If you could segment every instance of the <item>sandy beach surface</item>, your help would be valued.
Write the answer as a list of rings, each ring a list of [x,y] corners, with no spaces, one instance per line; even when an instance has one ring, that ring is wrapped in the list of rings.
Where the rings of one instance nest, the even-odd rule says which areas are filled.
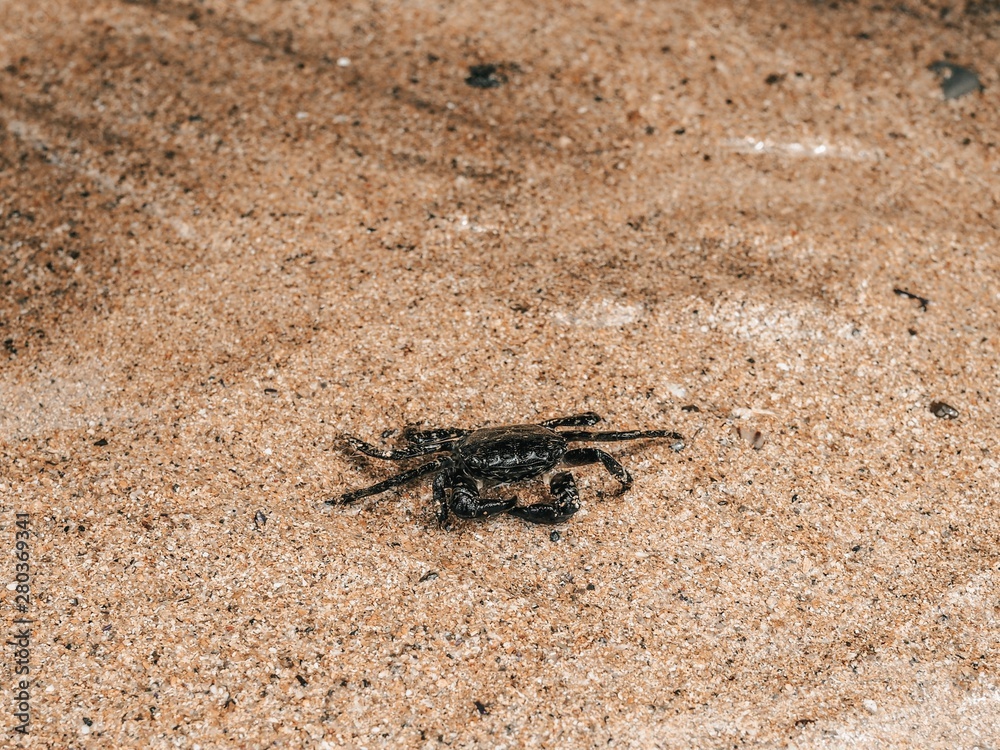
[[[438,3],[4,0],[0,2],[0,564],[5,649],[0,664],[3,741],[17,747],[607,748],[996,748],[1000,742],[1000,475],[998,433],[1000,266],[1000,7],[994,2],[706,2]],[[324,502],[425,460],[392,464],[357,454],[343,438],[403,446],[403,430],[533,423],[583,412],[600,413],[604,429],[671,429],[685,438],[603,444],[636,478],[626,495],[601,465],[573,467],[583,508],[562,526],[538,526],[508,515],[439,525],[429,477],[346,507]],[[526,504],[544,501],[544,481],[488,489]]]

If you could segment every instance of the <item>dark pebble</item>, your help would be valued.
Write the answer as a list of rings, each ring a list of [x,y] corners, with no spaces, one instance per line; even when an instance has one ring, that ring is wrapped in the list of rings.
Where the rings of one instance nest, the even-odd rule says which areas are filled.
[[[465,83],[471,87],[485,89],[495,88],[500,86],[506,81],[506,77],[502,75],[498,75],[498,68],[495,64],[470,65],[469,70],[470,75],[465,79]]]
[[[946,403],[941,401],[933,401],[930,405],[930,410],[935,417],[943,419],[957,419],[960,415],[957,409]]]
[[[941,77],[941,86],[945,99],[954,99],[976,91],[982,91],[983,87],[977,74],[971,69],[944,61],[938,61],[930,64],[929,69]]]

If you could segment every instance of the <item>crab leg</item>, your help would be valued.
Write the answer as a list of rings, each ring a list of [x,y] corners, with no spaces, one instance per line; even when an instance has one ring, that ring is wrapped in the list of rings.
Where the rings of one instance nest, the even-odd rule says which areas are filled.
[[[459,518],[478,518],[487,517],[510,511],[514,508],[517,502],[516,498],[496,499],[490,499],[481,497],[479,489],[475,480],[469,477],[457,476],[453,480],[452,493],[450,501],[450,508]]]
[[[584,431],[570,431],[557,433],[568,441],[593,442],[612,442],[656,438],[669,438],[675,440],[682,440],[683,436],[674,431],[660,430],[653,430],[647,431],[633,430],[630,431],[596,432]]]
[[[610,454],[595,448],[582,448],[567,451],[562,460],[569,466],[577,466],[601,462],[605,468],[621,485],[617,494],[622,494],[628,490],[633,481],[631,474],[614,458]]]
[[[591,412],[581,414],[551,419],[541,423],[542,426],[551,429],[559,427],[569,427],[592,426],[601,421],[602,417],[595,413]]]
[[[537,503],[529,506],[512,508],[509,513],[529,522],[549,524],[560,523],[569,518],[580,509],[579,494],[573,476],[568,472],[560,472],[552,477],[550,481],[550,490],[554,498],[554,503]]]
[[[434,443],[416,445],[399,450],[384,450],[372,445],[352,436],[346,436],[347,442],[358,451],[369,456],[385,460],[403,460],[442,451],[441,445]]]
[[[370,487],[356,490],[343,494],[340,498],[326,501],[327,504],[348,504],[361,498],[377,494],[410,481],[414,479],[452,465],[452,459],[447,455],[434,460],[397,475]]]
[[[454,428],[441,428],[424,430],[408,429],[403,432],[404,439],[416,446],[428,447],[437,446],[439,450],[443,450],[450,444],[469,434],[469,430]]]

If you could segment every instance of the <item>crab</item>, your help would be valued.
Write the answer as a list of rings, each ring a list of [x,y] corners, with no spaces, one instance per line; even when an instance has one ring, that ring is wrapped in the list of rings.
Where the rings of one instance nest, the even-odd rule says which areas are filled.
[[[610,454],[593,447],[569,447],[572,442],[608,442],[665,438],[673,440],[675,451],[683,448],[683,438],[676,432],[664,430],[602,432],[568,428],[592,427],[603,419],[599,415],[589,412],[530,424],[512,425],[471,430],[455,428],[421,430],[409,428],[402,434],[409,446],[394,450],[384,450],[351,436],[345,438],[354,449],[368,456],[391,461],[403,460],[434,454],[442,455],[374,485],[348,492],[327,504],[347,504],[388,490],[429,474],[434,474],[433,495],[438,507],[438,520],[445,525],[450,512],[463,519],[483,518],[506,513],[533,523],[554,524],[566,521],[580,509],[579,494],[573,475],[566,470],[552,474],[549,480],[552,501],[521,506],[516,497],[498,498],[483,497],[483,490],[499,485],[540,477],[561,465],[571,467],[599,463],[619,482],[618,496],[628,490],[633,482],[631,474]]]

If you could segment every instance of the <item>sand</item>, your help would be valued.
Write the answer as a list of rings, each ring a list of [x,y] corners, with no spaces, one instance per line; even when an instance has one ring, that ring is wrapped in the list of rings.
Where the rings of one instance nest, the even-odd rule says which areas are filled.
[[[474,12],[468,4],[54,1],[0,4],[0,522],[7,645],[0,669],[5,741],[20,747],[815,747],[995,747],[1000,736],[1000,472],[997,433],[1000,180],[996,3],[504,3]],[[566,525],[538,527],[509,516],[439,526],[428,479],[344,508],[324,503],[402,468],[355,454],[343,436],[398,446],[405,426],[473,428],[530,422],[590,410],[610,429],[675,429],[686,437],[683,451],[657,440],[604,446],[636,477],[625,496],[600,465],[574,468],[584,507]],[[942,60],[976,70],[984,88],[947,100],[931,64]],[[547,492],[539,480],[493,491],[537,503]],[[958,418],[935,417],[932,402],[950,404]]]

